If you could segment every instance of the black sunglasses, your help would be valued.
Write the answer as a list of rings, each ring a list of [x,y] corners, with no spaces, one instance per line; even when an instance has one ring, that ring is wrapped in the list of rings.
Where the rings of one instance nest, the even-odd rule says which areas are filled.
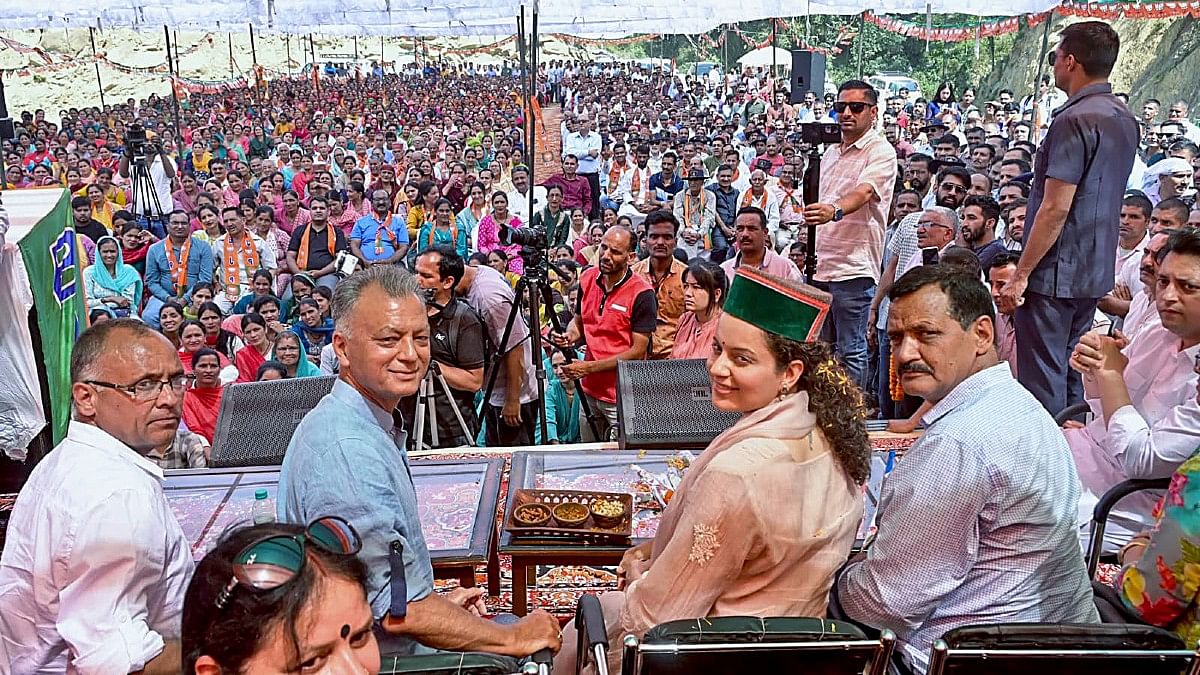
[[[854,114],[860,114],[869,107],[874,107],[874,104],[862,102],[850,102],[838,101],[833,104],[834,110],[839,114],[843,113],[848,109]]]

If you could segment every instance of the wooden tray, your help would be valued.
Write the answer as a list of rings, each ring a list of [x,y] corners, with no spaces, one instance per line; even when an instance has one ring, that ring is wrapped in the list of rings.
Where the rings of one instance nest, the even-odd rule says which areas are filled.
[[[632,533],[633,497],[628,494],[591,491],[537,489],[518,489],[515,494],[505,518],[505,529],[515,537],[526,539],[577,540],[599,544],[614,544],[627,543]],[[518,507],[531,503],[541,503],[552,509],[558,504],[566,502],[576,502],[590,508],[591,502],[600,500],[618,500],[624,507],[625,513],[621,522],[615,528],[603,528],[596,526],[590,513],[587,520],[575,528],[560,527],[552,518],[546,524],[533,527],[518,524],[513,518],[513,514]]]

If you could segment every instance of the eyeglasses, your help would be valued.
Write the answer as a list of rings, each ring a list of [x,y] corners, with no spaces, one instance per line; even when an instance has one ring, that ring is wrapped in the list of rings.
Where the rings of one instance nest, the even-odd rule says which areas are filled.
[[[845,112],[848,108],[853,114],[860,114],[869,107],[875,107],[874,104],[862,102],[851,102],[839,101],[832,104],[836,112],[840,114]]]
[[[181,374],[165,380],[142,379],[132,385],[122,385],[96,380],[84,380],[85,384],[121,391],[139,401],[149,401],[156,400],[161,393],[163,387],[169,385],[176,394],[182,394],[195,380],[195,375]]]
[[[306,546],[310,543],[325,551],[338,556],[355,556],[361,549],[361,538],[351,524],[340,517],[328,516],[314,521],[300,535],[268,535],[247,545],[232,561],[233,576],[216,598],[215,603],[218,611],[226,606],[235,588],[241,585],[257,591],[272,590],[292,581],[303,569],[307,561]]]
[[[941,223],[935,222],[919,221],[917,225],[918,228],[925,227],[925,228],[940,227],[950,230],[954,230],[952,227]]]
[[[939,186],[941,190],[949,192],[966,194],[968,192],[968,188],[955,183],[942,182]]]

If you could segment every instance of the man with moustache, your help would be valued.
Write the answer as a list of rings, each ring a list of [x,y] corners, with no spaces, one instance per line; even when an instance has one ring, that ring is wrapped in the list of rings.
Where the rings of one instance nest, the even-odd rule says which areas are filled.
[[[663,209],[650,213],[646,218],[646,243],[650,257],[633,265],[633,272],[649,282],[654,289],[657,306],[657,327],[652,335],[647,358],[652,359],[668,359],[673,349],[679,319],[684,311],[682,275],[688,266],[674,256],[678,239],[679,222],[672,213]]]
[[[153,327],[157,328],[159,312],[167,301],[181,299],[190,305],[190,289],[199,283],[212,283],[214,271],[214,253],[207,243],[191,236],[190,217],[180,208],[168,215],[168,237],[151,245],[146,256],[145,289],[149,296],[141,316]]]
[[[1116,271],[1117,275],[1113,290],[1099,300],[1099,309],[1107,314],[1116,317],[1125,317],[1133,297],[1141,291],[1140,270],[1142,253],[1150,238],[1149,226],[1153,208],[1149,199],[1141,195],[1131,194],[1124,199],[1121,207]]]
[[[478,618],[484,610],[480,588],[459,588],[444,596],[433,591],[433,572],[422,530],[406,447],[407,431],[395,422],[399,400],[416,392],[430,361],[430,326],[420,288],[412,276],[393,265],[381,265],[353,274],[334,289],[334,350],[340,363],[339,378],[331,391],[302,419],[289,444],[280,473],[277,514],[280,521],[304,525],[329,514],[339,514],[354,526],[364,543],[358,556],[368,569],[367,588],[383,652],[394,654],[428,653],[430,648],[489,652],[522,658],[542,648],[560,648],[558,622],[545,612],[535,612],[513,625],[501,625]],[[389,585],[401,583],[390,576],[389,547],[398,541],[402,550],[407,601],[406,616],[391,616]]]
[[[561,348],[574,348],[582,339],[586,346],[585,359],[561,366],[560,376],[580,380],[580,388],[600,427],[594,432],[586,419],[580,420],[582,442],[610,441],[615,436],[617,420],[616,397],[616,369],[619,361],[645,359],[657,322],[657,306],[654,287],[629,267],[629,260],[634,254],[634,234],[627,228],[615,225],[606,232],[600,244],[598,266],[585,271],[579,281],[580,295],[574,318],[564,333],[551,333],[550,340]],[[581,407],[581,418],[585,412]]]
[[[721,265],[727,277],[732,279],[737,269],[743,265],[750,266],[774,275],[798,281],[803,281],[803,276],[796,264],[786,257],[776,254],[768,244],[768,218],[766,213],[757,207],[749,206],[739,209],[734,223],[735,237],[738,247],[736,255],[725,260]]]
[[[1177,231],[1168,229],[1152,234],[1139,260],[1138,270],[1141,289],[1130,301],[1130,305],[1122,326],[1122,331],[1129,339],[1133,339],[1142,329],[1149,325],[1156,325],[1160,323],[1160,318],[1155,305],[1155,290],[1158,267],[1158,255],[1165,246],[1170,235]]]
[[[214,301],[226,315],[241,297],[250,293],[252,289],[253,276],[258,269],[277,270],[277,263],[273,246],[268,245],[262,238],[246,229],[244,219],[238,207],[227,206],[222,209],[222,219],[227,232],[214,240],[212,250],[217,263],[213,281],[221,284],[223,292],[216,295]]]
[[[190,382],[170,341],[147,325],[131,318],[101,322],[81,334],[73,349],[70,368],[73,417],[65,439],[35,467],[16,500],[0,565],[0,669],[13,673],[146,674],[178,673],[181,660],[179,637],[184,595],[193,567],[191,549],[163,492],[163,471],[147,455],[175,441],[185,393]]]

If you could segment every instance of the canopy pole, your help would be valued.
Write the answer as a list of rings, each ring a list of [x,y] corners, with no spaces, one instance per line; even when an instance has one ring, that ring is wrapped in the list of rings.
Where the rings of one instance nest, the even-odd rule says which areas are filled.
[[[381,83],[383,78],[386,73],[385,64],[385,39],[382,34],[380,37],[380,59],[379,63],[381,76]]]
[[[776,40],[777,32],[777,20],[773,17],[771,20],[771,39],[772,61],[771,78],[773,82],[777,68]],[[771,94],[771,101],[774,102],[774,91]]]
[[[1039,108],[1040,101],[1038,94],[1038,87],[1043,75],[1043,70],[1046,63],[1048,46],[1048,40],[1052,16],[1048,16],[1045,21],[1045,25],[1041,43],[1041,50],[1037,61],[1038,65],[1035,78],[1032,87],[1031,94],[1033,105],[1033,123],[1038,125],[1040,112]],[[1037,138],[1040,133],[1040,129],[1034,129],[1030,136]]]
[[[230,75],[231,79],[236,76],[234,64],[234,60],[232,42],[232,33],[227,34],[228,42]]]
[[[289,78],[293,77],[292,76],[292,69],[291,64],[292,62],[290,48],[290,35],[285,34],[285,42],[287,65]]]
[[[179,52],[178,48],[179,42],[178,33],[177,29],[172,31],[173,46],[173,50],[175,61],[175,67],[177,72],[181,71]]]
[[[531,107],[528,100],[526,78],[528,71],[528,62],[525,44],[525,8],[523,3],[520,7],[520,12],[517,16],[517,48],[522,76],[519,87],[524,115],[523,128],[525,152],[525,163],[529,170],[530,184],[530,193],[532,194],[534,182],[534,164],[532,160],[531,137],[532,126],[531,117]],[[532,210],[528,215],[532,219],[533,214]],[[532,206],[532,196],[530,202]]]
[[[98,90],[102,108],[106,107],[104,92],[95,43],[95,30],[92,26],[88,28],[97,81],[98,86]],[[0,177],[1,182],[3,177]]]
[[[252,85],[254,89],[254,96],[256,103],[261,100],[260,84],[261,82],[256,56],[253,24],[249,24],[249,33],[252,56]]]
[[[179,106],[176,84],[177,80],[177,75],[174,62],[171,56],[171,33],[169,27],[164,24],[164,36],[166,44],[167,59],[169,68],[170,81],[170,85],[172,96],[172,109],[177,145],[177,151],[182,155],[184,145],[181,130]]]
[[[354,57],[356,61],[359,59],[359,55],[357,41],[357,35],[352,36],[354,53]]]
[[[857,42],[857,78],[861,80],[863,76],[863,67],[864,47],[866,26],[865,19],[865,10],[860,16],[860,24]]]

